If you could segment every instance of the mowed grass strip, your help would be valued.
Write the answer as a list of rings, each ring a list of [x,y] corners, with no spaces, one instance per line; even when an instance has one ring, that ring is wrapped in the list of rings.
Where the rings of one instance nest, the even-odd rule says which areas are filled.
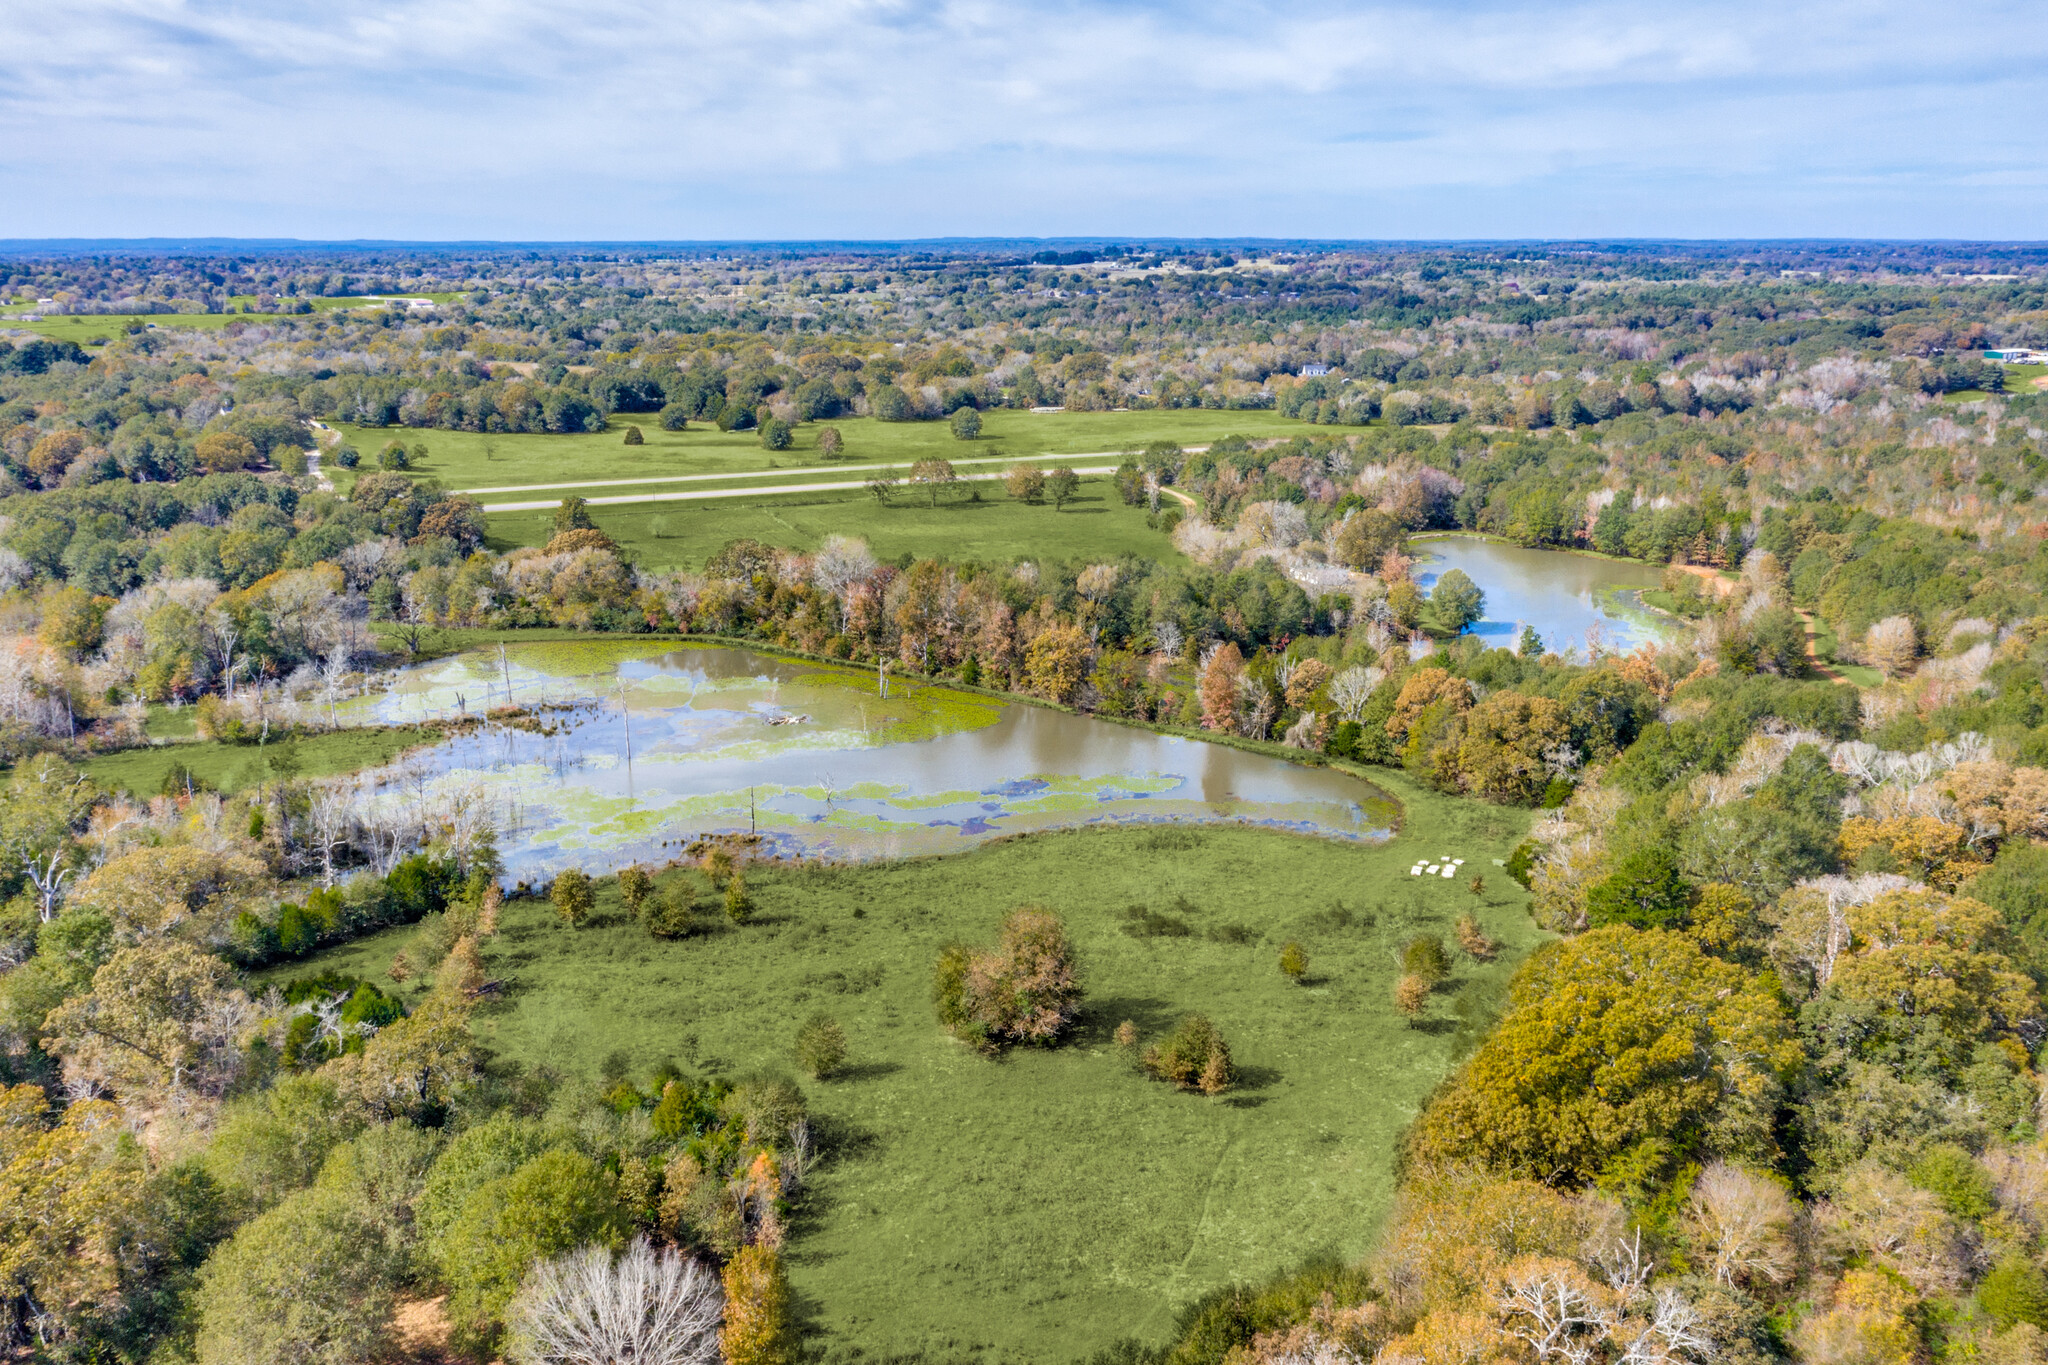
[[[1256,438],[1314,433],[1318,429],[1269,411],[1166,410],[1118,413],[1033,413],[1004,409],[985,412],[983,435],[974,441],[955,440],[946,422],[881,423],[869,418],[845,418],[798,424],[790,451],[763,450],[755,431],[721,433],[713,425],[693,422],[684,432],[662,431],[655,414],[619,414],[605,432],[564,435],[490,434],[427,429],[337,427],[369,463],[389,441],[426,446],[428,455],[413,473],[438,480],[447,489],[702,473],[725,473],[880,462],[911,463],[924,458],[1016,457],[1111,452],[1161,439],[1200,445],[1232,432]],[[839,461],[824,461],[815,450],[818,432],[827,425],[840,429],[845,445]],[[644,445],[626,446],[622,438],[628,425],[642,429]],[[351,471],[330,469],[339,486],[355,477]]]
[[[1177,1306],[1216,1286],[1268,1276],[1318,1249],[1354,1257],[1366,1251],[1391,1198],[1396,1144],[1426,1095],[1490,1022],[1508,972],[1535,939],[1520,891],[1494,864],[1526,829],[1527,814],[1443,799],[1391,775],[1386,784],[1407,803],[1406,831],[1384,846],[1361,846],[1238,827],[1107,828],[1034,836],[951,857],[828,869],[752,869],[759,920],[676,943],[657,942],[619,913],[615,882],[602,882],[594,922],[570,931],[542,903],[514,902],[484,960],[502,989],[477,1020],[482,1040],[506,1058],[586,1079],[617,1049],[641,1080],[664,1057],[700,1072],[789,1071],[796,1028],[820,1009],[840,1021],[851,1043],[848,1073],[825,1083],[803,1078],[824,1152],[786,1252],[800,1309],[823,1360],[1070,1361],[1127,1335],[1163,1341]],[[1088,1004],[1071,1043],[988,1059],[952,1040],[935,1025],[929,998],[932,962],[947,941],[990,941],[1005,911],[1027,901],[1061,912],[1077,944]],[[1245,1078],[1238,1091],[1212,1100],[1147,1079],[1112,1034],[1128,1018],[1150,1039],[1197,1009],[1221,1026]],[[1443,935],[1457,966],[1414,1027],[1390,1001],[1402,944],[1421,931]],[[270,978],[334,968],[380,981],[409,929],[350,944]],[[1497,960],[1481,964],[1458,952],[1452,926],[1469,909],[1503,945]],[[1487,881],[1479,897],[1459,878],[1410,878],[1412,862],[1449,853]],[[1138,938],[1124,931],[1133,904],[1186,924],[1188,936]],[[1289,939],[1308,949],[1308,980],[1292,985],[1276,962]]]
[[[997,482],[978,482],[979,503],[958,488],[947,491],[935,507],[915,489],[901,488],[885,506],[860,490],[768,497],[600,506],[589,508],[593,523],[617,540],[639,564],[652,569],[699,568],[724,544],[745,536],[782,548],[810,551],[829,533],[862,536],[880,558],[894,559],[903,554],[1004,564],[1019,559],[1106,559],[1126,553],[1161,561],[1181,559],[1167,534],[1147,526],[1147,508],[1124,505],[1110,476],[1083,477],[1075,500],[1063,509],[1027,505],[1009,498]],[[552,512],[541,510],[490,515],[488,546],[497,551],[544,545],[554,532]]]

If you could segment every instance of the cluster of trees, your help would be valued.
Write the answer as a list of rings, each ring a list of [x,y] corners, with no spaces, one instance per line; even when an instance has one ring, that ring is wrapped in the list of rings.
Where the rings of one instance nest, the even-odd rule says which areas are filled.
[[[593,1331],[632,1358],[784,1365],[794,1331],[779,1257],[790,1207],[815,1156],[802,1094],[786,1079],[698,1077],[666,1065],[638,1083],[616,1057],[590,1079],[491,1064],[470,1030],[502,904],[489,851],[450,842],[281,906],[278,791],[230,803],[204,796],[138,808],[103,798],[51,760],[18,770],[0,808],[19,893],[7,908],[11,944],[26,931],[31,956],[0,976],[0,1237],[7,1250],[0,1330],[9,1347],[51,1359],[360,1360],[393,1348],[393,1303],[443,1296],[453,1346],[467,1356],[541,1362]],[[338,935],[425,917],[391,977],[431,982],[408,1011],[378,986],[327,972],[253,994],[229,965],[293,957]],[[74,857],[92,869],[67,886]]]

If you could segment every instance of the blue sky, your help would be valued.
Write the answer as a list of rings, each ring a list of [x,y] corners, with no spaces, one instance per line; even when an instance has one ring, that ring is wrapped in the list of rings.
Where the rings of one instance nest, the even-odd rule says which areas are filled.
[[[1839,236],[2048,238],[2048,13],[2035,4],[1576,3],[995,3],[991,0],[429,1],[363,4],[348,0],[16,0],[0,6],[0,237],[190,235],[538,240],[1063,235],[1402,237],[1601,236]]]

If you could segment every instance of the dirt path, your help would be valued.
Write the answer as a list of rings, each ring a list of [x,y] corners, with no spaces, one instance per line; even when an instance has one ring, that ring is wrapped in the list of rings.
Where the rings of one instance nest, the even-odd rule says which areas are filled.
[[[1816,650],[1817,631],[1812,613],[1795,608],[1804,626],[1804,650],[1808,665],[1817,675],[1837,684],[1856,686],[1852,680],[1821,660]],[[1734,592],[1739,585],[1739,581],[1726,578],[1717,570],[1710,567],[1691,565],[1676,565],[1683,571],[1701,579],[1710,586],[1716,598],[1723,598]]]
[[[475,495],[609,487],[626,487],[724,480],[787,477],[794,471],[787,469],[766,470],[610,479],[602,480],[467,488],[454,490],[459,495]],[[1077,454],[1002,455],[959,459],[950,462],[955,466],[997,464],[1011,465],[1028,462],[1121,459],[1121,452],[1093,452]],[[846,473],[911,468],[916,461],[901,461],[815,467],[819,473]],[[1185,447],[1191,452],[1207,450],[1206,446]]]

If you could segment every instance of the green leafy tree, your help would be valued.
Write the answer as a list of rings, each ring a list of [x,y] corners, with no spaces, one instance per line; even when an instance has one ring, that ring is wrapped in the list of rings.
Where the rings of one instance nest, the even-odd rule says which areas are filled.
[[[912,467],[909,474],[909,483],[926,491],[929,506],[936,507],[941,493],[958,482],[958,476],[951,462],[938,458],[928,458],[917,461]]]
[[[553,530],[557,534],[573,530],[586,530],[595,529],[589,514],[587,499],[573,495],[562,500],[555,511],[553,518]]]
[[[630,425],[626,428],[622,444],[629,446],[639,446],[644,444],[644,437],[640,428],[636,425]]]
[[[208,1260],[200,1275],[196,1356],[201,1365],[265,1365],[286,1359],[314,1365],[349,1365],[378,1356],[385,1345],[391,1305],[390,1266],[378,1228],[338,1189],[315,1189],[299,1192],[244,1226]]]
[[[1500,1169],[1528,1169],[1561,1181],[1591,1181],[1616,1156],[1651,1138],[1671,1143],[1681,1152],[1698,1142],[1729,1158],[1767,1159],[1772,1144],[1772,1122],[1787,1078],[1802,1059],[1774,982],[1703,953],[1695,942],[1676,934],[1615,926],[1547,945],[1531,956],[1512,982],[1509,1011],[1486,1042],[1419,1119],[1410,1140],[1413,1155],[1424,1161],[1479,1160]]]
[[[1402,960],[1405,973],[1421,979],[1431,986],[1449,976],[1451,964],[1449,955],[1440,937],[1433,935],[1420,935],[1411,940],[1404,948]]]
[[[949,426],[955,439],[966,441],[975,440],[980,436],[983,424],[980,412],[972,407],[962,407],[954,412],[949,420]]]
[[[630,867],[619,871],[618,884],[622,904],[636,919],[640,918],[653,891],[653,879],[646,871],[638,867]]]
[[[1298,984],[1306,977],[1309,970],[1309,960],[1305,949],[1297,942],[1290,941],[1282,947],[1279,959],[1279,966],[1282,973],[1292,981]]]
[[[511,1175],[484,1184],[473,1192],[443,1242],[442,1269],[450,1290],[448,1310],[458,1343],[478,1352],[489,1350],[499,1336],[505,1310],[534,1262],[594,1243],[617,1251],[630,1227],[620,1203],[615,1178],[587,1156],[558,1149],[533,1158]]]
[[[1428,601],[1428,614],[1431,624],[1443,634],[1457,635],[1483,618],[1485,599],[1484,592],[1463,570],[1452,568],[1442,574],[1432,589]]]
[[[1078,491],[1080,480],[1078,474],[1069,466],[1061,465],[1052,470],[1046,478],[1044,486],[1046,495],[1050,497],[1057,511],[1063,510],[1065,505],[1074,499]]]
[[[558,874],[551,889],[550,897],[559,917],[571,927],[580,926],[588,917],[595,905],[594,887],[588,875],[580,869],[570,868]]]
[[[820,1012],[812,1015],[798,1031],[794,1049],[797,1060],[813,1077],[823,1080],[837,1072],[845,1062],[847,1047],[844,1031],[838,1023],[826,1014]]]
[[[772,417],[759,425],[759,441],[763,448],[772,451],[781,451],[789,449],[793,443],[793,427],[788,421]]]
[[[724,898],[724,909],[729,920],[736,925],[743,925],[751,919],[755,908],[746,886],[743,874],[736,870],[727,881]]]
[[[1629,852],[1617,865],[1612,873],[1588,890],[1587,913],[1591,926],[1627,925],[1640,929],[1677,928],[1687,921],[1693,890],[1680,874],[1677,860],[1668,848],[1659,844]]]

